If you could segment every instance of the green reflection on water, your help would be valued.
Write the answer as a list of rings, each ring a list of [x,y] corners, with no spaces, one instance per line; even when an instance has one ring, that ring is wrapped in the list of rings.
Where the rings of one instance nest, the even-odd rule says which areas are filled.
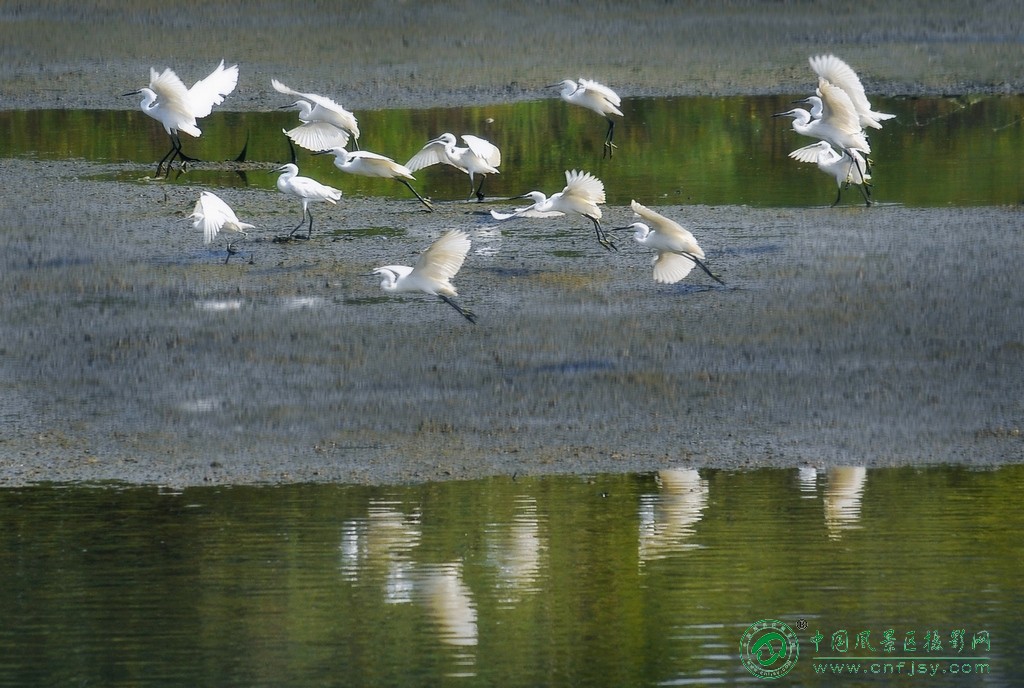
[[[376,685],[441,685],[458,676],[467,685],[622,685],[749,680],[735,650],[745,627],[763,617],[807,623],[793,680],[814,683],[812,634],[870,630],[877,649],[883,630],[949,633],[953,629],[990,632],[992,678],[1001,685],[1020,684],[1024,671],[1014,634],[1024,603],[1021,493],[1024,466],[981,472],[958,468],[719,471],[666,470],[653,475],[495,479],[398,487],[313,486],[197,488],[176,492],[150,488],[35,487],[0,491],[0,551],[3,561],[0,685]],[[870,680],[846,677],[842,685],[877,685]],[[947,675],[928,685],[963,685]]]
[[[567,107],[558,99],[481,107],[359,112],[363,147],[404,163],[430,138],[446,131],[481,135],[499,146],[504,156],[500,175],[487,180],[485,190],[491,198],[515,196],[536,188],[550,194],[562,188],[565,169],[584,168],[605,180],[609,204],[622,205],[635,198],[657,203],[798,207],[830,204],[835,196],[835,181],[812,166],[792,162],[786,154],[812,141],[792,133],[788,119],[773,119],[770,114],[791,108],[791,97],[627,99],[624,118],[616,129],[617,152],[613,160],[602,159],[603,121],[588,111]],[[873,99],[876,109],[899,115],[880,131],[871,131],[876,201],[921,206],[1017,204],[1024,200],[1024,177],[1017,156],[1024,146],[1024,97]],[[0,111],[0,125],[12,135],[0,141],[0,157],[33,156],[50,159],[78,158],[99,163],[154,164],[170,147],[162,126],[138,111],[49,111]],[[232,161],[247,144],[247,160],[273,165],[291,157],[282,130],[298,123],[292,111],[265,113],[216,112],[202,121],[203,138],[183,137],[186,152],[207,161]],[[394,182],[346,175],[334,169],[331,158],[298,151],[302,172],[343,189],[347,194],[410,198],[408,191]],[[437,199],[469,198],[469,178],[449,166],[435,166],[416,173],[420,191]],[[276,177],[255,169],[240,177],[221,165],[199,165],[182,178],[211,186],[247,184],[271,190]],[[138,170],[97,173],[127,181],[139,178]],[[844,203],[859,205],[859,194],[854,189],[844,193]]]

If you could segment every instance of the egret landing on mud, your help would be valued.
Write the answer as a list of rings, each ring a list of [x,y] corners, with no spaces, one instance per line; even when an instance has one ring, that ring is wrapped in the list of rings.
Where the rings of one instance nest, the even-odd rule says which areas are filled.
[[[286,195],[299,199],[302,205],[302,218],[299,224],[283,239],[287,240],[293,236],[297,230],[305,224],[307,215],[309,224],[306,239],[311,237],[313,222],[313,216],[308,204],[315,202],[326,202],[335,205],[341,198],[343,192],[320,183],[308,177],[298,176],[298,167],[292,163],[287,163],[273,171],[281,174],[276,183],[279,191]]]
[[[334,164],[341,171],[361,176],[392,179],[406,186],[429,211],[434,211],[433,205],[416,191],[408,181],[416,179],[407,167],[398,163],[391,159],[379,154],[367,151],[348,151],[343,147],[334,147],[327,150],[319,151],[314,155],[333,154],[335,158]]]
[[[142,94],[140,105],[142,112],[160,122],[171,139],[172,149],[159,161],[155,176],[159,176],[162,167],[166,161],[168,174],[175,158],[180,158],[183,164],[195,160],[182,152],[179,131],[198,138],[201,134],[196,121],[210,114],[214,105],[219,105],[235,88],[238,77],[238,65],[225,68],[222,60],[219,66],[209,75],[188,89],[172,69],[166,67],[162,73],[151,68],[149,87],[126,93],[125,96]]]
[[[421,254],[414,267],[391,265],[380,267],[374,270],[373,274],[382,276],[381,287],[385,292],[398,293],[406,293],[419,292],[437,296],[472,323],[476,323],[476,315],[458,304],[451,298],[458,295],[451,281],[461,268],[472,243],[464,231],[450,229]]]
[[[249,236],[245,230],[255,228],[252,224],[241,222],[228,204],[212,192],[204,191],[197,202],[192,213],[189,217],[194,220],[193,226],[203,230],[205,244],[210,244],[220,232],[233,232],[245,237]],[[223,263],[227,264],[231,256],[236,253],[232,242],[228,241],[226,245],[227,257]]]
[[[572,170],[565,172],[566,184],[562,191],[556,193],[549,198],[540,191],[530,191],[518,197],[533,199],[533,205],[519,209],[510,214],[491,213],[495,219],[508,219],[516,217],[533,216],[548,217],[560,214],[579,214],[589,219],[593,223],[598,241],[606,250],[617,250],[615,244],[600,223],[602,212],[598,204],[605,204],[605,192],[603,182],[588,172]]]
[[[857,185],[860,189],[864,198],[866,207],[871,205],[870,192],[870,183],[871,175],[866,171],[868,162],[855,150],[837,153],[826,140],[790,152],[789,157],[804,163],[815,163],[821,171],[834,177],[838,187],[836,199],[831,205],[833,207],[839,203],[843,189],[853,184]]]
[[[644,220],[615,230],[634,230],[634,240],[642,246],[656,250],[657,254],[653,261],[653,277],[657,283],[674,284],[688,275],[695,265],[699,267],[709,276],[721,284],[725,284],[720,278],[713,274],[703,261],[705,254],[692,234],[676,222],[648,208],[633,200],[631,206],[634,212]]]
[[[484,200],[482,189],[487,174],[499,174],[498,167],[501,163],[501,155],[499,149],[491,143],[481,138],[467,134],[461,137],[467,147],[458,147],[455,136],[450,133],[445,133],[430,141],[406,163],[405,167],[414,172],[431,165],[442,163],[450,165],[469,175],[471,187],[471,199],[474,194],[479,202]],[[478,186],[474,186],[475,175],[480,175],[480,182]]]

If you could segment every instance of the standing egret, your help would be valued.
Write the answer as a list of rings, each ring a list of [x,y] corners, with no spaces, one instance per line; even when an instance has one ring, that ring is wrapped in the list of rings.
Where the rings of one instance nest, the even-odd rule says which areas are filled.
[[[881,121],[892,119],[896,115],[873,111],[858,76],[851,67],[838,57],[830,54],[809,57],[809,62],[812,69],[819,77],[840,88],[848,95],[858,116],[859,124],[863,127],[881,129]]]
[[[367,151],[359,151],[349,152],[343,147],[333,147],[326,150],[319,151],[314,155],[331,154],[335,156],[334,164],[341,171],[357,175],[369,177],[390,178],[406,186],[430,212],[434,210],[432,204],[421,196],[412,186],[408,180],[416,180],[410,170],[406,167],[385,156]]]
[[[425,167],[439,163],[444,163],[455,167],[468,175],[471,183],[471,199],[474,194],[479,201],[484,201],[482,187],[487,174],[499,174],[497,167],[501,164],[501,155],[498,148],[484,139],[468,134],[460,136],[468,147],[456,147],[456,137],[450,133],[445,133],[430,141],[404,165],[413,173]],[[474,186],[474,178],[477,174],[481,175],[479,186]]]
[[[831,204],[833,207],[839,203],[843,187],[854,183],[859,186],[864,197],[866,206],[871,206],[869,183],[871,176],[866,170],[866,162],[857,150],[845,151],[838,154],[827,141],[820,141],[790,152],[789,157],[804,163],[816,163],[820,170],[834,177],[837,183],[838,189],[835,201]]]
[[[636,222],[616,230],[634,230],[634,240],[643,246],[656,250],[657,254],[653,260],[653,277],[657,283],[674,284],[688,275],[695,265],[700,267],[705,273],[720,284],[725,284],[720,278],[713,274],[703,261],[705,254],[691,233],[676,222],[632,200],[631,209],[646,222]]]
[[[451,281],[460,269],[471,246],[471,242],[467,234],[460,230],[450,230],[439,238],[425,251],[420,255],[414,267],[391,265],[376,268],[372,273],[382,276],[381,287],[386,292],[400,293],[421,292],[437,296],[471,322],[476,323],[476,315],[456,303],[452,298],[458,295]]]
[[[247,238],[247,229],[254,229],[254,225],[239,221],[235,213],[229,205],[219,197],[210,191],[204,191],[198,200],[190,217],[194,219],[193,226],[203,230],[205,244],[210,244],[222,230],[238,233]],[[227,256],[224,262],[226,265],[231,257],[236,251],[231,241],[226,244]]]
[[[576,82],[567,79],[551,86],[560,88],[560,97],[568,103],[586,108],[605,118],[608,123],[608,127],[604,144],[604,150],[610,156],[614,147],[613,140],[615,122],[611,115],[624,116],[619,109],[622,100],[612,89],[595,81],[581,78]]]
[[[272,84],[273,88],[280,93],[300,98],[280,109],[298,108],[301,125],[285,132],[289,139],[301,147],[315,152],[336,147],[347,147],[350,136],[356,140],[356,146],[358,150],[359,127],[355,116],[330,98],[310,93],[304,93],[293,90],[274,78]]]
[[[539,191],[530,191],[518,197],[532,199],[534,204],[505,215],[492,213],[494,219],[508,219],[514,217],[549,217],[558,214],[576,213],[592,220],[598,241],[606,249],[618,250],[614,243],[602,227],[600,221],[602,214],[599,204],[605,203],[605,193],[603,181],[587,172],[574,170],[565,172],[566,185],[561,192],[556,193],[549,198]]]
[[[275,173],[281,173],[276,183],[278,190],[285,194],[299,199],[302,205],[302,221],[288,234],[290,238],[305,222],[308,213],[309,225],[306,238],[310,239],[311,235],[313,222],[313,216],[308,205],[313,202],[326,202],[334,205],[343,196],[341,191],[320,183],[308,177],[298,176],[298,167],[292,163],[288,163],[274,170]]]
[[[196,120],[210,114],[214,105],[219,105],[236,87],[238,76],[238,65],[225,68],[223,59],[219,66],[209,75],[188,89],[172,69],[166,68],[160,73],[151,68],[150,86],[124,94],[124,96],[142,94],[141,111],[160,122],[171,139],[172,149],[158,162],[157,177],[166,160],[168,174],[176,156],[184,162],[196,160],[183,154],[178,131],[184,132],[194,137],[199,137],[201,133]]]

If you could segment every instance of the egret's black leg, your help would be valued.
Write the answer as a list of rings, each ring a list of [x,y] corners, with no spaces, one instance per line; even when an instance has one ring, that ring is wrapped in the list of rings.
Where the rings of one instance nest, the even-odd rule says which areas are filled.
[[[396,178],[396,180],[405,185],[417,198],[431,213],[434,209],[431,203],[427,200],[422,197],[412,186],[407,180],[400,178]]]
[[[462,307],[449,297],[444,295],[438,294],[439,298],[456,310],[461,315],[469,321],[475,324],[478,317],[471,311]]]
[[[703,261],[692,255],[683,253],[683,255],[690,259],[706,273],[710,277],[717,282],[723,285],[726,285],[720,278],[713,274]]]
[[[610,118],[606,118],[608,122],[608,127],[604,144],[604,153],[610,158],[612,157],[614,148],[616,147],[613,142],[615,121],[609,117]]]
[[[305,207],[303,210],[302,218],[298,224],[291,231],[288,236],[290,237],[294,235],[296,231],[298,231],[306,222],[306,218],[307,210]],[[310,212],[310,232],[311,234],[312,221],[312,217]]]
[[[479,184],[475,190],[475,195],[478,201],[478,202],[482,202],[485,197],[482,192],[482,188],[487,175],[481,175],[481,180]]]
[[[869,190],[866,188],[867,184],[862,184],[858,185],[861,190],[862,194],[864,198],[866,207],[870,207],[872,203]]]
[[[228,242],[226,245],[227,256],[226,257],[224,263],[226,265],[230,259],[230,257],[238,252],[232,243]]]
[[[847,151],[858,171],[859,177],[862,183],[860,185],[866,202],[866,206],[870,206],[871,202],[865,190],[864,191],[865,174],[869,174],[861,167],[859,160],[851,152]]]
[[[614,243],[604,230],[596,217],[589,215],[584,215],[593,222],[597,239],[600,244],[603,247],[608,250],[618,250]]]
[[[842,187],[841,185],[837,185],[837,195],[834,201],[830,206],[830,207],[834,207],[840,202]]]

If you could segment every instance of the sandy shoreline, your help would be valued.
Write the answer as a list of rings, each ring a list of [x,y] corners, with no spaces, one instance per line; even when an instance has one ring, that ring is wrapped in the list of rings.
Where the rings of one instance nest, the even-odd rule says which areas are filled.
[[[308,481],[383,483],[512,474],[650,470],[669,465],[724,467],[957,463],[984,466],[1024,460],[1024,364],[1021,208],[677,208],[696,227],[725,289],[693,276],[677,288],[656,287],[649,281],[647,253],[634,249],[606,256],[589,236],[530,230],[498,234],[462,204],[446,204],[431,216],[410,205],[347,198],[342,221],[347,228],[395,227],[400,235],[326,236],[303,247],[283,247],[261,238],[247,247],[254,260],[220,267],[210,253],[181,253],[181,231],[197,190],[185,184],[126,184],[92,181],[88,164],[14,160],[0,165],[3,326],[0,332],[0,486],[45,481],[109,480],[176,485]],[[687,6],[643,2],[627,14],[615,3],[553,3],[540,10],[498,5],[485,14],[475,4],[369,3],[324,21],[307,5],[260,3],[241,15],[230,5],[204,5],[191,13],[157,4],[45,3],[0,13],[6,57],[0,70],[1,107],[135,107],[119,94],[143,84],[150,67],[172,62],[179,73],[200,76],[223,56],[244,66],[230,109],[270,110],[281,98],[268,88],[271,74],[295,85],[334,84],[352,109],[470,104],[543,97],[542,84],[579,72],[606,79],[627,96],[805,92],[810,83],[807,54],[832,50],[859,68],[871,92],[893,95],[1024,92],[1024,46],[1004,34],[1024,18],[1018,3],[902,3],[882,17],[864,3],[849,9],[842,28],[820,7],[734,3]],[[471,327],[441,304],[383,297],[365,269],[413,254],[449,226],[467,227],[482,248],[457,281],[482,323]],[[271,193],[226,189],[259,227],[275,227],[292,218]],[[245,36],[229,49],[210,37],[231,31]],[[152,37],[165,31],[181,39],[170,52]],[[629,221],[629,209],[611,207],[608,222]]]

